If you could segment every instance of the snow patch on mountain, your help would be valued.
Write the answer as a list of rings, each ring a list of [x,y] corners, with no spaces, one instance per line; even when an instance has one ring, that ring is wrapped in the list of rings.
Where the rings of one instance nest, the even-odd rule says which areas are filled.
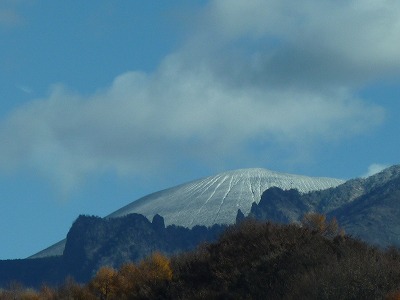
[[[151,219],[156,213],[164,217],[166,225],[174,224],[189,227],[200,225],[212,226],[214,224],[234,224],[238,208],[247,216],[253,202],[258,203],[263,192],[271,187],[278,187],[286,190],[295,189],[302,193],[334,187],[345,182],[342,180],[329,178],[311,177],[281,173],[259,168],[242,169],[226,172],[187,183],[148,195],[124,207],[109,215],[108,218],[123,216],[130,213],[140,213]]]

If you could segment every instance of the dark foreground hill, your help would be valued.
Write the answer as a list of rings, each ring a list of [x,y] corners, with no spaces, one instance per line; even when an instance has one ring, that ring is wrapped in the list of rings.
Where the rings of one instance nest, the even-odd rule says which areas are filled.
[[[117,270],[110,268],[102,268],[87,285],[68,283],[53,289],[45,289],[36,295],[44,299],[224,299],[398,299],[400,287],[400,251],[393,248],[385,251],[349,237],[341,235],[332,235],[328,238],[320,231],[296,225],[280,225],[252,220],[245,220],[237,226],[231,226],[215,243],[205,244],[192,251],[179,254],[170,259],[156,256],[136,265],[132,264],[125,264]]]

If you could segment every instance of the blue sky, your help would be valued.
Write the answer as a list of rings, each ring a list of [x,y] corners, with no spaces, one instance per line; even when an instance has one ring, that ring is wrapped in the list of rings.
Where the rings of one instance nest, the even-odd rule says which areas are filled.
[[[0,218],[0,259],[21,258],[28,256],[64,238],[73,221],[81,214],[104,216],[142,196],[186,181],[236,168],[261,167],[284,172],[346,179],[361,176],[399,162],[400,60],[400,2],[386,0],[376,1],[359,0],[335,1],[306,0],[295,5],[290,0],[140,1],[74,1],[1,0],[0,5],[0,178],[1,213]]]

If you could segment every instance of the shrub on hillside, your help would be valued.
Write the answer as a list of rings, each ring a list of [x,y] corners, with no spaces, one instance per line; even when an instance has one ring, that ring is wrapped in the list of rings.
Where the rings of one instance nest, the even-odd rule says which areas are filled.
[[[247,220],[239,226],[232,227],[214,244],[207,245],[196,251],[173,259],[173,267],[175,276],[170,289],[172,298],[182,299],[186,298],[201,299],[205,298],[248,299],[270,298],[275,299],[381,299],[390,291],[400,287],[400,262],[398,250],[383,251],[346,236],[339,235],[328,239],[319,231],[293,225],[284,226]]]

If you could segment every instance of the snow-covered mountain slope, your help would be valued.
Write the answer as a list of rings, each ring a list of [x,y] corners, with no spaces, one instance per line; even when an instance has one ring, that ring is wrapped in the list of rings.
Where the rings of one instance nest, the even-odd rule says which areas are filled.
[[[247,216],[253,202],[259,202],[263,192],[273,186],[285,189],[296,189],[303,193],[315,190],[320,190],[337,186],[345,181],[339,179],[310,177],[282,173],[256,168],[254,169],[241,169],[227,172],[194,181],[148,195],[112,213],[107,217],[116,217],[125,215],[133,212],[142,214],[150,219],[157,213],[164,217],[166,225],[172,224],[190,227],[197,225],[229,224],[234,223],[238,208]]]
[[[263,192],[273,186],[285,189],[296,189],[303,193],[315,190],[320,190],[338,186],[344,182],[343,180],[328,178],[311,177],[281,173],[259,168],[241,169],[227,172],[197,180],[164,190],[150,194],[131,203],[106,217],[110,218],[122,216],[132,213],[141,213],[151,220],[156,213],[164,217],[166,225],[174,224],[189,227],[200,225],[210,226],[217,223],[224,224],[234,224],[238,208],[247,216],[253,202],[259,202]],[[62,255],[65,244],[64,240],[30,257],[35,258],[58,255]]]

